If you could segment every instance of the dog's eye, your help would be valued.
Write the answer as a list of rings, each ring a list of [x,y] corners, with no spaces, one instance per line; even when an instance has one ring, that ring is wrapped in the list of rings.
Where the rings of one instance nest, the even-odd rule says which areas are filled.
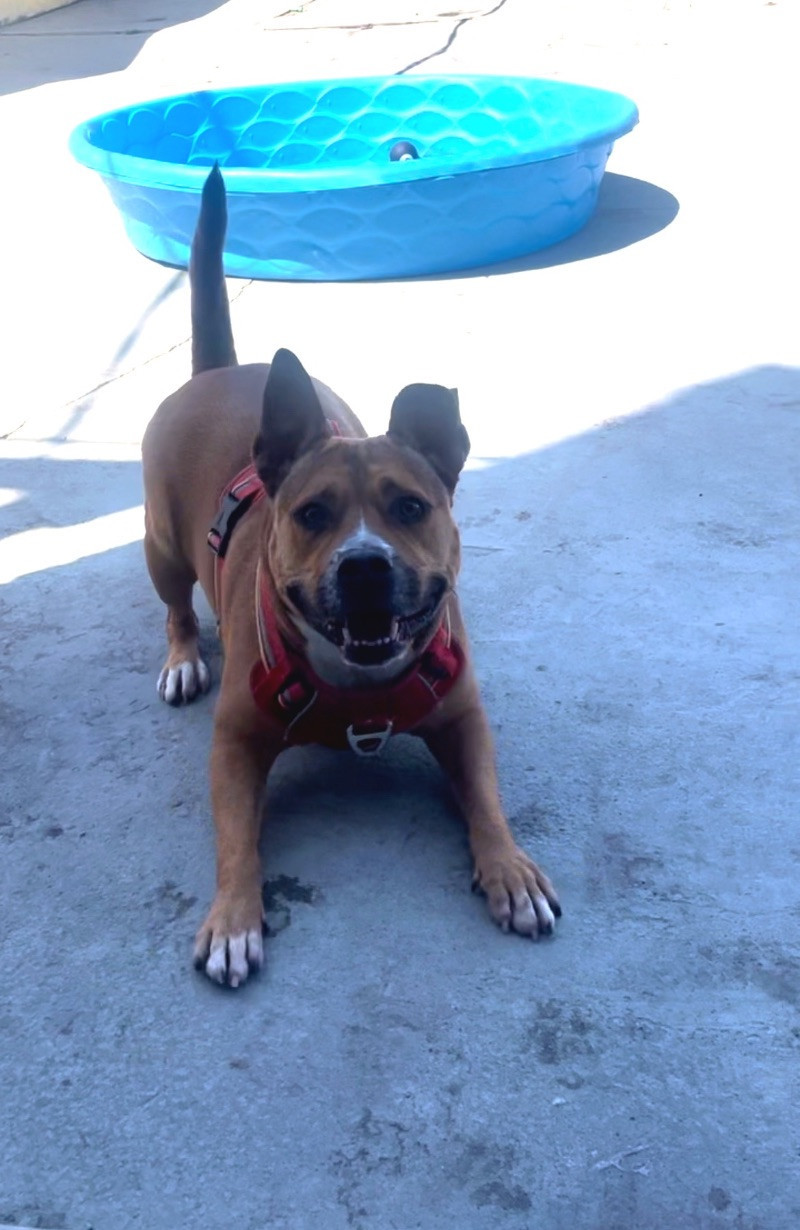
[[[409,495],[398,496],[392,504],[391,511],[396,520],[402,524],[408,526],[417,524],[422,521],[428,510],[427,505],[419,498]]]
[[[294,519],[307,531],[311,533],[320,533],[331,526],[332,514],[325,504],[315,501],[311,501],[294,511]]]

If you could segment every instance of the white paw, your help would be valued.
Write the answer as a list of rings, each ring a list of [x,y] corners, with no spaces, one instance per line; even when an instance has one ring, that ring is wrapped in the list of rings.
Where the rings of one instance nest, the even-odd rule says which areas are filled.
[[[187,659],[174,665],[166,665],[161,671],[157,685],[158,694],[166,702],[173,705],[190,702],[200,693],[206,693],[210,686],[210,672],[200,657],[194,660]]]
[[[498,854],[489,853],[476,867],[474,885],[485,893],[491,915],[501,929],[536,938],[554,933],[556,919],[562,914],[556,893],[547,877],[523,851],[512,846],[503,850]]]
[[[207,935],[201,935],[195,949],[194,960],[196,968],[202,969],[213,982],[235,988],[245,983],[251,971],[260,969],[263,964],[263,940],[261,930],[252,929],[232,936],[214,935],[209,944]]]

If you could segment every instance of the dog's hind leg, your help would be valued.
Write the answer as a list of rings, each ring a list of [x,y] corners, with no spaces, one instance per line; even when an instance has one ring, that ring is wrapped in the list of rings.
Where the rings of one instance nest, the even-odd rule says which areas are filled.
[[[144,546],[148,570],[157,593],[167,607],[166,629],[168,645],[167,658],[158,678],[158,692],[162,699],[171,704],[187,703],[210,687],[210,676],[208,668],[200,656],[198,623],[192,601],[193,588],[197,578],[191,566],[168,552],[159,542],[146,516],[146,528]]]

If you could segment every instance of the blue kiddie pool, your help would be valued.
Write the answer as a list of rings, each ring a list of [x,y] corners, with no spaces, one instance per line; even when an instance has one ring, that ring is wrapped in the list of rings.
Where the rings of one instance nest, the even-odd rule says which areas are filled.
[[[72,132],[70,146],[76,159],[103,176],[132,242],[146,256],[172,266],[186,267],[207,169],[219,162],[227,189],[229,222],[224,258],[226,274],[246,278],[301,280],[352,280],[442,273],[517,257],[565,239],[589,221],[613,142],[637,124],[637,106],[619,94],[557,81],[516,77],[398,76],[343,80],[309,81],[187,94],[140,103],[89,119]]]

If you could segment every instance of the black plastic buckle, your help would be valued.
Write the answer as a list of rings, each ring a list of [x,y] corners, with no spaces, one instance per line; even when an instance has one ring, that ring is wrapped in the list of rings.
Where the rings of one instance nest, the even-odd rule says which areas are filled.
[[[219,558],[224,558],[229,546],[234,528],[247,511],[254,499],[254,493],[249,494],[240,499],[231,492],[227,492],[223,500],[218,514],[209,531],[207,540],[210,548]]]

